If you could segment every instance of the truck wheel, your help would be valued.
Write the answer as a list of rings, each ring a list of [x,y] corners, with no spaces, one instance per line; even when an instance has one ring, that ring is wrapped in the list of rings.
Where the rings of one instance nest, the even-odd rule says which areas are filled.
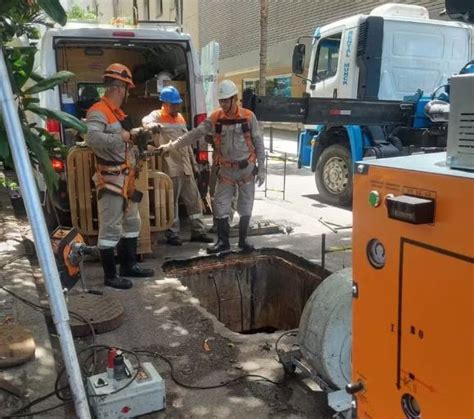
[[[352,192],[353,188],[352,181],[352,162],[350,150],[342,144],[334,144],[324,149],[319,158],[316,166],[315,177],[317,188],[322,200],[328,204],[346,206],[351,205],[352,201]]]

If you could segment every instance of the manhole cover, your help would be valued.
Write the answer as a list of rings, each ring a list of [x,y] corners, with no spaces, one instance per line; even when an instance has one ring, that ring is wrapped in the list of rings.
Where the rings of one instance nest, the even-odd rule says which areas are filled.
[[[68,307],[69,311],[76,313],[89,321],[93,325],[94,329],[97,334],[104,333],[115,329],[121,325],[124,312],[123,306],[117,299],[112,296],[100,296],[92,294],[78,294],[68,296]],[[90,335],[91,331],[89,325],[83,322],[79,319],[71,315],[71,329],[74,337],[80,337]]]
[[[35,352],[35,344],[33,336],[29,330],[17,325],[0,325],[0,368],[10,367],[22,364],[34,358]]]

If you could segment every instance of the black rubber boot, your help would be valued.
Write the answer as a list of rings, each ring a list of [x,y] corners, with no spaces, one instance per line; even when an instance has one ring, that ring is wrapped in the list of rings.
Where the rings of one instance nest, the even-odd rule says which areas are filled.
[[[211,243],[215,242],[214,241],[211,237],[204,233],[200,233],[198,234],[192,234],[190,240],[192,242]]]
[[[144,268],[137,263],[137,248],[138,238],[121,238],[121,239],[117,246],[117,251],[119,259],[120,267],[120,276],[141,278],[150,277],[154,276],[154,269]]]
[[[124,278],[117,276],[115,261],[114,252],[114,248],[108,248],[106,249],[99,249],[100,260],[103,268],[104,274],[104,284],[113,288],[122,289],[128,289],[132,288],[133,284],[129,279]]]
[[[179,236],[172,236],[167,239],[167,244],[173,246],[182,246],[182,241]]]
[[[216,219],[217,227],[217,242],[213,245],[207,248],[207,254],[213,254],[229,250],[230,248],[229,238],[230,228],[228,218],[220,218]]]
[[[217,219],[213,218],[213,223],[212,227],[208,230],[208,233],[212,234],[216,234],[217,232],[217,225],[216,220]]]
[[[242,251],[246,252],[250,252],[254,250],[254,246],[247,242],[248,230],[250,222],[250,216],[242,216],[240,217],[239,226],[239,239],[238,246]]]

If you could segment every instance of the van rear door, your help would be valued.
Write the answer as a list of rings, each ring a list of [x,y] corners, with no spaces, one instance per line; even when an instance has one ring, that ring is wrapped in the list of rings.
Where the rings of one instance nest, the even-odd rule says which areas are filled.
[[[57,36],[54,40],[54,45],[57,70],[69,70],[77,76],[61,87],[62,108],[65,108],[64,98],[75,104],[75,112],[78,117],[85,117],[87,110],[104,92],[102,76],[106,67],[111,63],[120,62],[131,69],[136,87],[130,90],[128,99],[123,107],[126,112],[132,119],[135,126],[140,125],[142,118],[152,111],[160,107],[159,96],[159,89],[167,85],[174,85],[180,92],[183,98],[183,107],[181,111],[191,128],[195,107],[192,103],[195,95],[191,93],[193,85],[192,58],[189,54],[189,43],[185,40],[159,40],[128,38],[107,38],[85,37],[78,38]]]

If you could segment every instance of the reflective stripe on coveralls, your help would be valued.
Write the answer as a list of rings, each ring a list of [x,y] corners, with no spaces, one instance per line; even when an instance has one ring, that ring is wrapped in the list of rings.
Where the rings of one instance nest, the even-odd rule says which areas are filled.
[[[185,205],[191,226],[191,235],[196,236],[205,233],[206,229],[205,225],[202,219],[201,197],[194,176],[193,166],[194,154],[191,145],[178,150],[171,150],[163,159],[166,167],[164,171],[171,177],[173,183],[173,187],[175,207],[175,218],[173,224],[165,234],[167,238],[176,237],[180,230],[179,216],[178,209],[179,199],[180,197]],[[187,132],[186,122],[183,116],[179,113],[175,116],[170,115],[162,109],[152,112],[141,120],[144,127],[154,124],[160,124],[160,133],[154,137],[155,143],[158,146],[174,140]]]
[[[86,143],[92,149],[98,160],[109,164],[98,164],[98,170],[94,176],[94,180],[98,189],[102,190],[102,195],[98,201],[99,234],[97,246],[101,249],[115,247],[121,237],[135,238],[139,236],[140,226],[140,220],[137,203],[129,202],[125,210],[124,205],[128,201],[125,197],[128,184],[128,178],[135,162],[133,153],[129,152],[128,147],[121,137],[122,129],[120,122],[125,116],[122,110],[114,106],[107,98],[103,97],[101,101],[91,107],[87,114],[88,133],[86,137]]]
[[[254,168],[255,170],[256,154],[255,148],[250,133],[250,123],[252,116],[251,112],[240,107],[238,110],[240,118],[229,118],[222,109],[215,111],[211,114],[211,121],[213,122],[215,131],[214,138],[216,160],[216,165],[220,167],[219,172],[217,185],[213,203],[214,209],[214,216],[217,218],[228,218],[230,214],[232,200],[238,187],[237,210],[240,216],[251,216],[253,205],[255,189],[254,181],[255,177]],[[246,161],[232,161],[224,159],[222,155],[222,134],[223,126],[235,126],[241,126],[245,142],[248,149],[249,155]]]
[[[234,163],[245,162],[249,165],[243,169],[234,169],[220,165],[219,170],[219,177],[213,202],[214,214],[215,218],[228,218],[233,194],[238,187],[238,210],[241,215],[250,216],[253,206],[255,186],[254,181],[239,185],[237,181],[251,179],[255,169],[255,162],[250,162],[252,147],[249,148],[248,138],[250,137],[257,159],[259,167],[263,168],[265,159],[263,142],[255,115],[251,111],[239,109],[237,105],[232,115],[223,115],[221,110],[216,110],[204,121],[198,127],[173,141],[171,149],[178,149],[186,146],[206,135],[216,136],[215,123],[219,119],[229,120],[242,119],[243,115],[249,122],[250,135],[246,139],[241,124],[230,125],[222,124],[220,151],[224,159]],[[232,184],[223,183],[222,177],[232,179]],[[231,194],[223,193],[223,189],[229,189]]]
[[[116,246],[121,237],[130,238],[138,238],[141,225],[139,213],[139,204],[131,201],[124,210],[124,199],[122,196],[108,192],[106,192],[98,202],[99,229],[98,248],[108,248]]]
[[[175,118],[161,109],[152,112],[142,119],[142,125],[146,128],[156,124],[160,124],[160,133],[153,136],[155,146],[166,144],[185,134],[187,130],[186,122],[183,116],[179,112]],[[172,150],[163,157],[164,169],[163,171],[171,177],[183,175],[194,175],[193,166],[194,154],[190,145],[186,147],[178,150]]]
[[[214,125],[214,140],[216,163],[216,165],[236,169],[243,168],[242,166],[243,162],[235,162],[224,159],[221,148],[222,144],[222,129],[223,125],[234,125],[241,124],[244,137],[249,153],[248,162],[255,163],[256,161],[256,155],[255,148],[250,133],[250,128],[249,126],[252,114],[247,110],[243,108],[239,109],[240,118],[236,119],[232,119],[228,118],[222,109],[215,111],[211,114],[211,120]]]
[[[123,161],[110,161],[97,156],[96,161],[96,172],[95,181],[99,197],[105,188],[114,193],[119,194],[126,198],[128,197],[130,192],[133,192],[134,186],[134,171],[130,163],[128,155],[129,155],[128,144],[125,144],[125,157]],[[95,104],[89,109],[88,113],[101,112],[106,118],[107,124],[114,125],[124,120],[126,116],[124,112],[120,109],[115,107],[106,97],[102,97],[100,101]]]

